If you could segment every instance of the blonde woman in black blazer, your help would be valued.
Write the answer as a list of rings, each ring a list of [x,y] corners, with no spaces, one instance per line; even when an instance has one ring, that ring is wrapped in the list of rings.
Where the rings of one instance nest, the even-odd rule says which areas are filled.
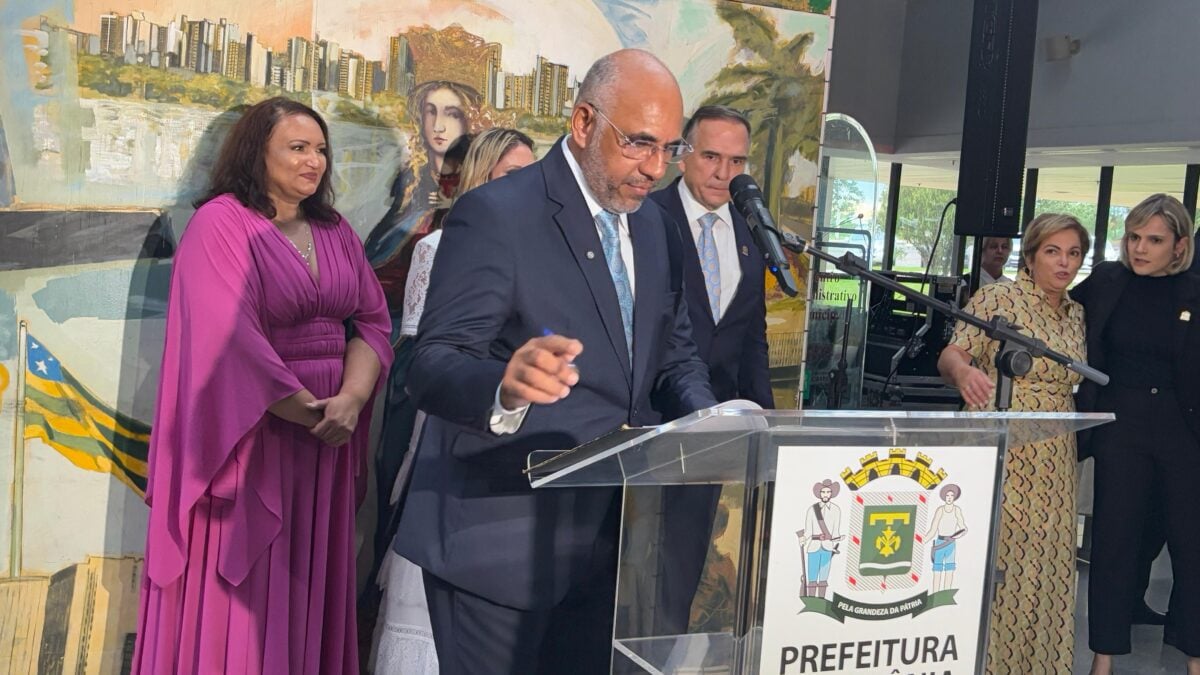
[[[1194,255],[1191,217],[1177,199],[1160,193],[1141,202],[1128,215],[1119,262],[1101,263],[1070,295],[1085,306],[1089,364],[1109,374],[1112,380],[1104,388],[1085,381],[1078,394],[1079,411],[1115,412],[1116,421],[1079,436],[1081,455],[1095,457],[1094,531],[1089,586],[1089,637],[1094,656],[1091,673],[1101,675],[1112,672],[1113,656],[1131,652],[1130,627],[1135,607],[1141,602],[1136,570],[1147,518],[1163,517],[1175,576],[1169,623],[1176,628],[1176,644],[1188,657],[1188,675],[1200,675],[1200,548],[1200,518],[1194,505],[1200,466],[1200,326],[1200,278],[1187,271]]]

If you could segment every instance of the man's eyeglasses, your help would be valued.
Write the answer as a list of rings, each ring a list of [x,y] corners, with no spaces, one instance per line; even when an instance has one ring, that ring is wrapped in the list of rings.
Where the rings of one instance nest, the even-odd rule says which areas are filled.
[[[693,151],[693,147],[685,141],[678,141],[662,145],[646,140],[632,140],[623,132],[594,104],[588,103],[591,108],[611,127],[618,137],[618,145],[626,158],[643,161],[651,157],[656,153],[661,151],[666,162],[670,164],[678,163]]]

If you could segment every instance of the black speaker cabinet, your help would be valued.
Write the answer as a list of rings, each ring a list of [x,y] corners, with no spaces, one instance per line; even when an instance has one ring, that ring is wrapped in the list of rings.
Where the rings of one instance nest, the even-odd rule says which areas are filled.
[[[1038,8],[1038,0],[975,0],[974,7],[958,190],[954,229],[955,235],[1015,237],[1020,231],[1020,202],[1028,122]]]

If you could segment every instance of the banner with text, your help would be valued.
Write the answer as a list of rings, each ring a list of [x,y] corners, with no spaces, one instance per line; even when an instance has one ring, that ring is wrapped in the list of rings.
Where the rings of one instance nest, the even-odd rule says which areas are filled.
[[[984,622],[983,606],[997,485],[998,447],[877,448],[862,446],[780,447],[779,451],[768,559],[760,674],[845,673],[900,675],[927,673],[965,675],[974,672],[982,646]]]

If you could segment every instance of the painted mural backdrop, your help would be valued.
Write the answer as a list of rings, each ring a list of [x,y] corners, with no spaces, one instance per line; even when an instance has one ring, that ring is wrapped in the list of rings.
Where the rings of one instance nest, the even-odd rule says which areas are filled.
[[[238,106],[283,94],[311,104],[330,120],[338,206],[362,235],[377,262],[390,260],[429,224],[442,154],[457,135],[497,125],[516,126],[535,138],[542,152],[561,134],[579,81],[594,58],[620,47],[643,47],[659,55],[679,76],[687,108],[718,101],[747,111],[754,124],[752,170],[784,224],[802,232],[810,228],[829,28],[829,0],[765,0],[754,4],[721,0],[262,0],[9,0],[0,4],[0,406],[0,586],[0,672],[124,673],[131,655],[146,514],[141,496],[161,345],[171,255]],[[768,279],[771,361],[781,405],[794,400],[803,329],[803,302],[786,300]],[[424,125],[419,108],[432,100],[459,110],[456,124]],[[394,268],[391,283],[404,283]]]

